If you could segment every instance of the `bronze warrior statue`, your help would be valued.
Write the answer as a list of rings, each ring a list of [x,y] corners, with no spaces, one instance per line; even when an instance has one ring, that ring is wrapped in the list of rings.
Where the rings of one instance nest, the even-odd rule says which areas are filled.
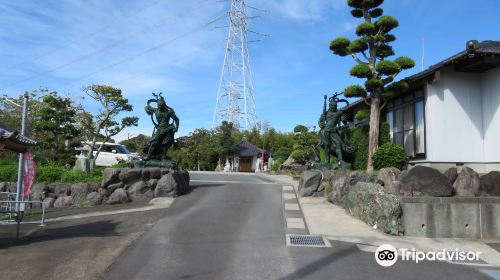
[[[155,158],[164,161],[166,158],[168,149],[174,144],[174,134],[178,131],[179,123],[179,119],[172,108],[166,105],[166,103],[161,92],[157,95],[153,92],[154,99],[149,99],[145,108],[146,113],[151,116],[152,121],[155,126],[152,137],[148,144],[145,145],[143,151],[146,155],[145,160],[149,160]],[[157,103],[157,107],[152,107],[150,103]]]
[[[340,128],[347,123],[344,113],[344,110],[339,110],[337,107],[338,103],[345,103],[349,105],[348,100],[336,98],[342,93],[337,93],[329,98],[329,108],[327,112],[326,105],[327,95],[324,96],[324,101],[323,112],[318,122],[320,129],[320,149],[325,155],[324,163],[330,163],[330,156],[334,153],[337,157],[339,165],[342,166],[344,162],[343,152],[347,152],[351,150],[343,140],[340,134]]]

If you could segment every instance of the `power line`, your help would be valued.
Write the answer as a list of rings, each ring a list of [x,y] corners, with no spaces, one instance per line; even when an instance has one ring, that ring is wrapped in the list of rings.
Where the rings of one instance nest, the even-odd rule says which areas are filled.
[[[68,42],[67,44],[60,47],[56,48],[41,55],[34,57],[28,61],[33,62],[57,52],[60,50],[68,48],[71,45],[75,44],[84,40],[92,37],[111,27],[123,22],[139,14],[161,2],[161,0],[158,0],[130,14],[101,27],[95,30]],[[24,63],[20,63],[13,66],[15,69],[19,66],[24,65]]]
[[[4,86],[0,89],[4,90],[10,87],[26,82],[51,73],[65,68],[95,55],[106,50],[113,48],[120,45],[120,44],[129,40],[134,37],[144,35],[146,31],[160,26],[162,21],[166,18],[162,18],[159,22],[140,31],[133,33],[128,36],[96,50],[81,56],[73,60],[50,69],[33,75],[23,79],[13,82]],[[207,1],[208,0],[201,0],[192,5],[196,6],[202,2]],[[192,10],[187,9],[191,12]]]
[[[91,72],[76,79],[71,80],[69,83],[62,84],[64,85],[68,85],[86,78],[96,74],[115,67],[119,65],[124,63],[142,56],[165,46],[175,42],[196,32],[199,31],[225,17],[225,14],[222,14],[206,23],[186,32],[152,47],[131,56],[125,58],[114,63],[105,66],[95,71]]]

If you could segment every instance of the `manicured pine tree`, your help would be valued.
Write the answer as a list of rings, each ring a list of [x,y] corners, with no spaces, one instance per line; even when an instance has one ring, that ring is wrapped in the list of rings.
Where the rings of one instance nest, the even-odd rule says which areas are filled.
[[[399,25],[397,20],[390,16],[382,16],[383,10],[379,7],[384,0],[348,0],[347,4],[352,8],[351,13],[353,17],[365,20],[358,25],[355,32],[359,39],[352,40],[342,37],[331,40],[330,49],[334,54],[341,56],[351,55],[357,63],[350,71],[350,75],[365,80],[364,85],[353,85],[346,87],[343,94],[347,97],[356,97],[364,99],[370,107],[369,118],[369,142],[367,171],[373,171],[373,155],[378,147],[380,116],[380,112],[386,104],[386,98],[393,94],[409,89],[406,81],[393,82],[395,78],[401,71],[414,67],[415,63],[411,58],[403,56],[393,59],[387,59],[395,54],[389,43],[395,41],[396,37],[390,32]]]

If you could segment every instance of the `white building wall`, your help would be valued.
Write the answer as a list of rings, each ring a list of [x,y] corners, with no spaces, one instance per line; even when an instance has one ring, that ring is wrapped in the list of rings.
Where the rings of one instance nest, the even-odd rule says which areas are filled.
[[[500,67],[497,67],[482,74],[481,85],[483,97],[482,101],[483,115],[484,147],[484,160],[487,162],[500,162]]]
[[[481,75],[477,74],[456,72],[451,68],[441,70],[440,80],[433,84],[428,84],[426,90],[426,105],[425,109],[426,119],[426,151],[427,161],[436,162],[485,162],[483,147],[483,123],[481,87]]]

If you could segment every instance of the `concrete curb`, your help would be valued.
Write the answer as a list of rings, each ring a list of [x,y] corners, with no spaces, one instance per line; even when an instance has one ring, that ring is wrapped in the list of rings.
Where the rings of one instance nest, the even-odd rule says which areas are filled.
[[[303,197],[297,196],[308,229],[311,234],[324,235],[330,240],[356,243],[361,251],[374,252],[377,247],[383,244],[390,244],[397,248],[405,248],[426,251],[445,249],[454,250],[457,248],[464,251],[477,251],[481,252],[481,258],[489,264],[475,266],[487,266],[500,267],[500,253],[486,244],[484,241],[456,238],[431,238],[419,237],[397,236],[388,235],[374,229],[368,225],[348,214],[343,208],[328,202],[325,198],[319,197]],[[266,179],[274,181],[280,184],[292,185],[297,194],[298,181],[294,180],[290,177],[285,175],[278,175],[258,174]]]

